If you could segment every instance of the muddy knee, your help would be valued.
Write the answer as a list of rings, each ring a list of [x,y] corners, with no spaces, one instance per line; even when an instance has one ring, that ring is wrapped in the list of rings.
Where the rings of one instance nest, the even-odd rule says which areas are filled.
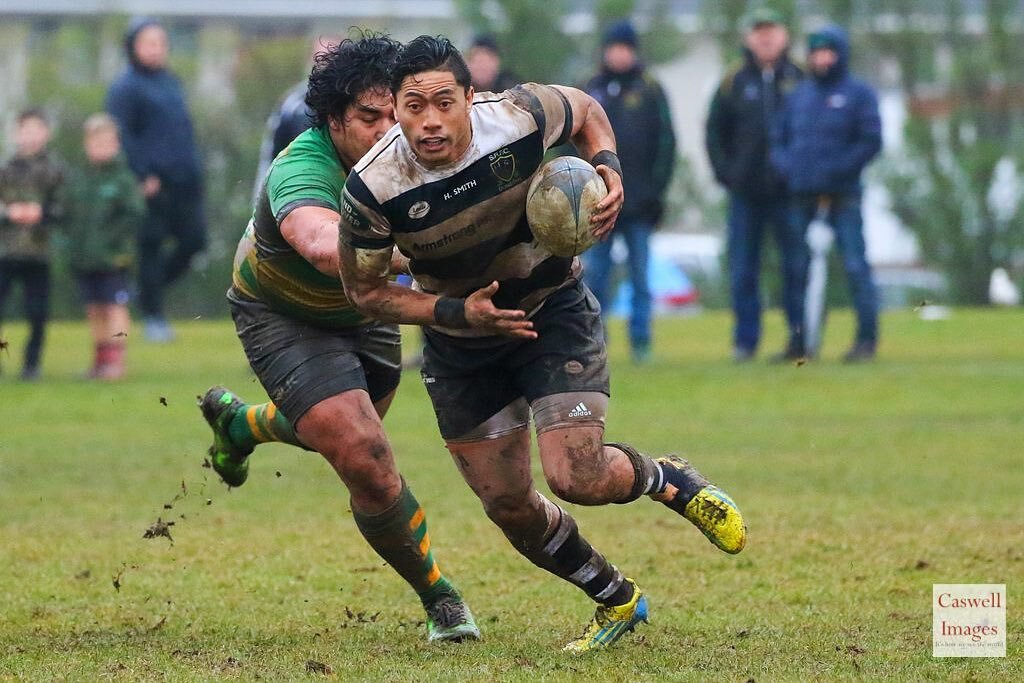
[[[545,478],[553,493],[560,499],[577,504],[597,504],[606,502],[607,474],[603,444],[598,440],[586,439],[581,442],[567,442],[562,444],[560,456],[557,460],[559,466],[545,467]]]
[[[580,504],[602,504],[608,501],[608,459],[603,448],[604,422],[609,396],[600,392],[567,392],[541,397],[531,403],[546,480],[553,493],[562,500]]]
[[[547,477],[547,481],[552,492],[559,499],[570,503],[584,505],[603,504],[604,498],[599,488],[591,484],[575,482],[571,474],[565,477]]]
[[[375,503],[384,503],[393,500],[401,486],[397,471],[394,466],[390,445],[378,433],[364,432],[349,435],[346,439],[324,450],[322,454],[332,466],[348,488],[354,500]]]

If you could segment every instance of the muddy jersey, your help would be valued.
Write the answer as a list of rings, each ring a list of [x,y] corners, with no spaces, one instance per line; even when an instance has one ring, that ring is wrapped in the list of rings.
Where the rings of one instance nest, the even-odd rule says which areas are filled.
[[[272,163],[257,199],[253,216],[236,250],[230,298],[262,301],[275,311],[301,321],[327,328],[342,328],[365,324],[369,320],[356,311],[347,297],[339,278],[328,276],[318,270],[294,249],[281,234],[280,225],[291,211],[304,206],[323,207],[340,213],[340,199],[346,175],[326,127],[316,127],[301,133]]]
[[[394,245],[410,259],[410,270],[422,292],[462,298],[495,280],[501,284],[492,301],[499,308],[535,311],[549,294],[574,281],[580,274],[579,259],[556,257],[536,242],[525,217],[525,199],[532,178],[542,164],[546,149],[566,142],[572,130],[571,106],[565,96],[553,87],[528,83],[500,93],[477,93],[471,109],[472,141],[462,158],[448,165],[430,169],[420,164],[397,125],[371,149],[350,173],[342,199],[341,237],[357,250],[391,250]],[[458,336],[483,336],[480,331],[436,328],[447,334]]]

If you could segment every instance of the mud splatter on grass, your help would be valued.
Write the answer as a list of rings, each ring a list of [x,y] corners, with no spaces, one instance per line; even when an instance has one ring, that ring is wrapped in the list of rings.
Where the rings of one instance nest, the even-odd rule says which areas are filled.
[[[112,575],[112,584],[116,592],[119,592],[121,587],[123,584],[122,580],[125,574],[128,569],[138,569],[137,565],[129,565],[126,563],[122,563],[120,567],[114,575]]]
[[[333,675],[334,672],[332,667],[327,664],[313,660],[307,660],[305,664],[305,670],[307,673],[316,674],[327,676]]]
[[[163,521],[159,516],[156,521],[151,524],[146,530],[143,535],[143,539],[152,539],[162,537],[166,537],[173,545],[173,538],[170,532],[170,527],[174,525],[175,521]]]

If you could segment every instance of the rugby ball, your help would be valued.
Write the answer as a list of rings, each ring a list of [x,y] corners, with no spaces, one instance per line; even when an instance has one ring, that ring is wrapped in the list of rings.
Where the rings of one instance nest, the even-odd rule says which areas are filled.
[[[596,211],[595,207],[607,194],[606,185],[593,166],[579,157],[558,157],[547,163],[537,172],[528,189],[526,205],[527,220],[538,244],[557,256],[566,257],[579,255],[598,241],[592,234],[590,219]]]

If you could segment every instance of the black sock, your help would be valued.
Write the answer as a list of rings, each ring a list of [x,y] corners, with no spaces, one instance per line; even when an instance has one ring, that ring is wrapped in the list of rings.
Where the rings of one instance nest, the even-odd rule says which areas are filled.
[[[638,499],[643,495],[660,493],[664,491],[666,486],[666,474],[660,464],[656,462],[651,458],[641,453],[631,446],[624,443],[605,443],[605,447],[615,448],[625,454],[634,470],[634,482],[630,492],[624,499],[614,502],[622,504],[628,503]]]

